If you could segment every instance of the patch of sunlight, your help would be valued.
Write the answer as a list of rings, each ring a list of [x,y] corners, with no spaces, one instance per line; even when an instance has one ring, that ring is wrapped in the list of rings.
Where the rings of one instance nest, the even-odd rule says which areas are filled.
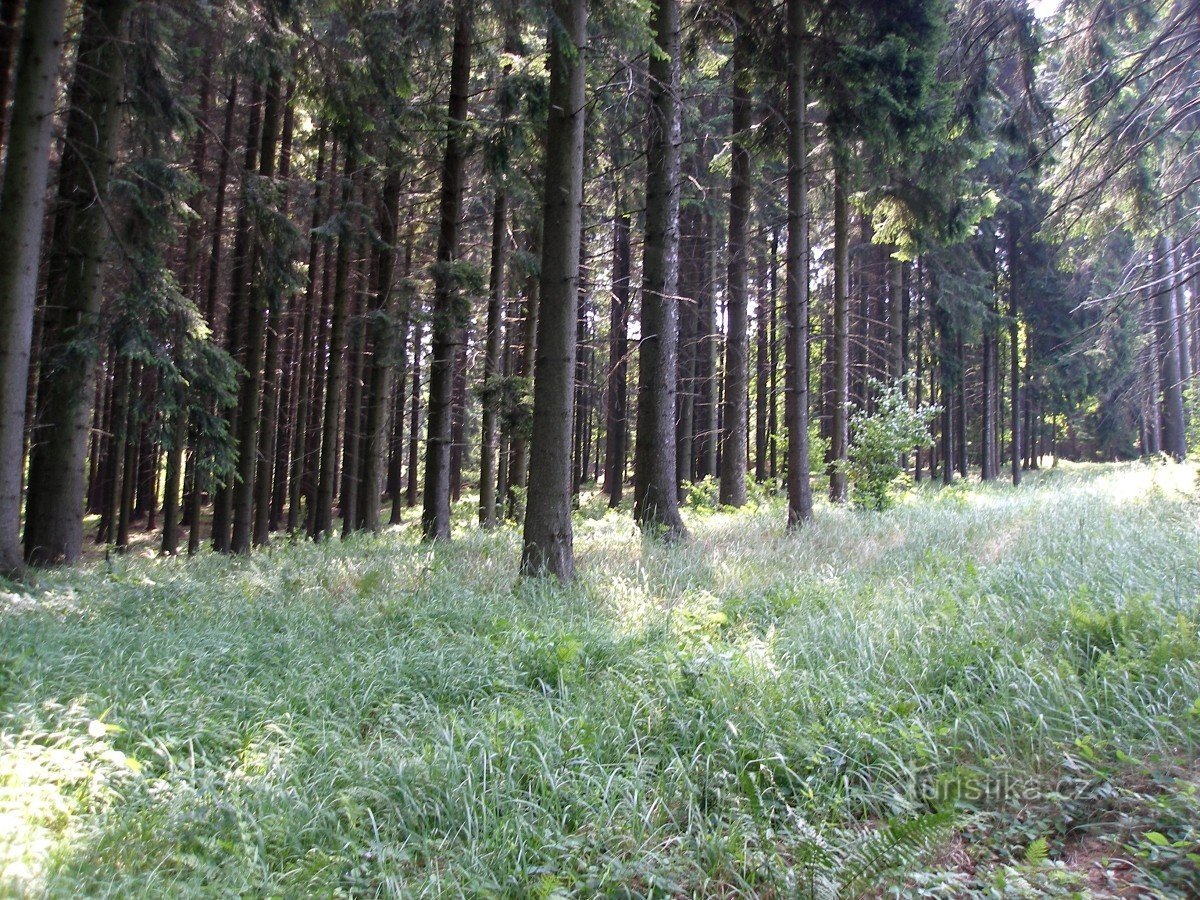
[[[47,703],[41,711],[60,722],[54,730],[25,729],[18,733],[0,732],[0,891],[22,895],[36,893],[43,879],[51,853],[68,838],[77,810],[94,808],[112,797],[118,784],[141,771],[137,761],[111,746],[108,739],[121,731],[120,727],[89,716],[80,704],[64,707]]]

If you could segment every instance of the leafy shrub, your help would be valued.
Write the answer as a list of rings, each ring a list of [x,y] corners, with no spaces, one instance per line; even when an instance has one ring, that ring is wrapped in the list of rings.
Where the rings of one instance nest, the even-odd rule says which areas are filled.
[[[859,507],[881,511],[892,506],[895,485],[903,473],[900,463],[901,454],[932,445],[932,438],[929,432],[929,424],[939,411],[938,407],[927,405],[914,408],[905,397],[903,380],[886,385],[871,378],[871,385],[878,392],[873,412],[856,411],[850,421],[852,437],[848,451],[848,473],[852,482],[852,501]]]

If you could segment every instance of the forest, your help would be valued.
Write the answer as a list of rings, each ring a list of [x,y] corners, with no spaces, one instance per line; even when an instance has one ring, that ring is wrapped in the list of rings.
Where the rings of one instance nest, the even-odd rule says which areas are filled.
[[[1161,0],[0,0],[0,896],[929,897],[1200,897],[1200,381],[1200,1]]]

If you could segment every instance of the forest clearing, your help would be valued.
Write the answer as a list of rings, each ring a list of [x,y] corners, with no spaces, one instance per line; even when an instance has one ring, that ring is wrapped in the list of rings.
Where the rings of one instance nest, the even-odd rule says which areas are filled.
[[[1063,465],[1031,474],[1025,485],[926,487],[883,515],[818,504],[814,526],[792,535],[778,528],[779,500],[760,496],[742,511],[684,508],[691,541],[675,547],[642,537],[630,517],[585,498],[578,525],[579,578],[571,586],[514,576],[518,529],[467,530],[473,506],[459,504],[455,542],[423,545],[412,524],[338,543],[281,543],[246,559],[117,557],[43,575],[35,592],[4,594],[0,646],[3,753],[0,772],[3,891],[54,896],[808,896],[874,895],[893,882],[909,896],[1131,896],[1138,889],[1181,898],[1200,890],[1196,749],[1200,727],[1200,505],[1192,464]]]

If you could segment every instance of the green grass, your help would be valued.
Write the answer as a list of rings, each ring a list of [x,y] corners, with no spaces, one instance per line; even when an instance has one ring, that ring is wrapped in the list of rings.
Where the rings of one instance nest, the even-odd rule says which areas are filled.
[[[61,896],[789,896],[881,890],[893,868],[903,894],[1041,896],[1141,883],[1170,896],[1200,890],[1196,862],[1200,729],[1200,511],[1192,466],[1134,465],[1057,468],[1034,475],[1018,492],[1002,485],[918,490],[885,515],[819,506],[816,526],[786,537],[778,499],[738,513],[689,511],[692,540],[681,547],[642,541],[629,519],[586,502],[575,533],[581,580],[570,588],[515,580],[519,532],[462,530],[452,545],[427,548],[407,529],[317,547],[283,540],[248,559],[122,559],[42,576],[35,592],[0,594],[0,893]]]

